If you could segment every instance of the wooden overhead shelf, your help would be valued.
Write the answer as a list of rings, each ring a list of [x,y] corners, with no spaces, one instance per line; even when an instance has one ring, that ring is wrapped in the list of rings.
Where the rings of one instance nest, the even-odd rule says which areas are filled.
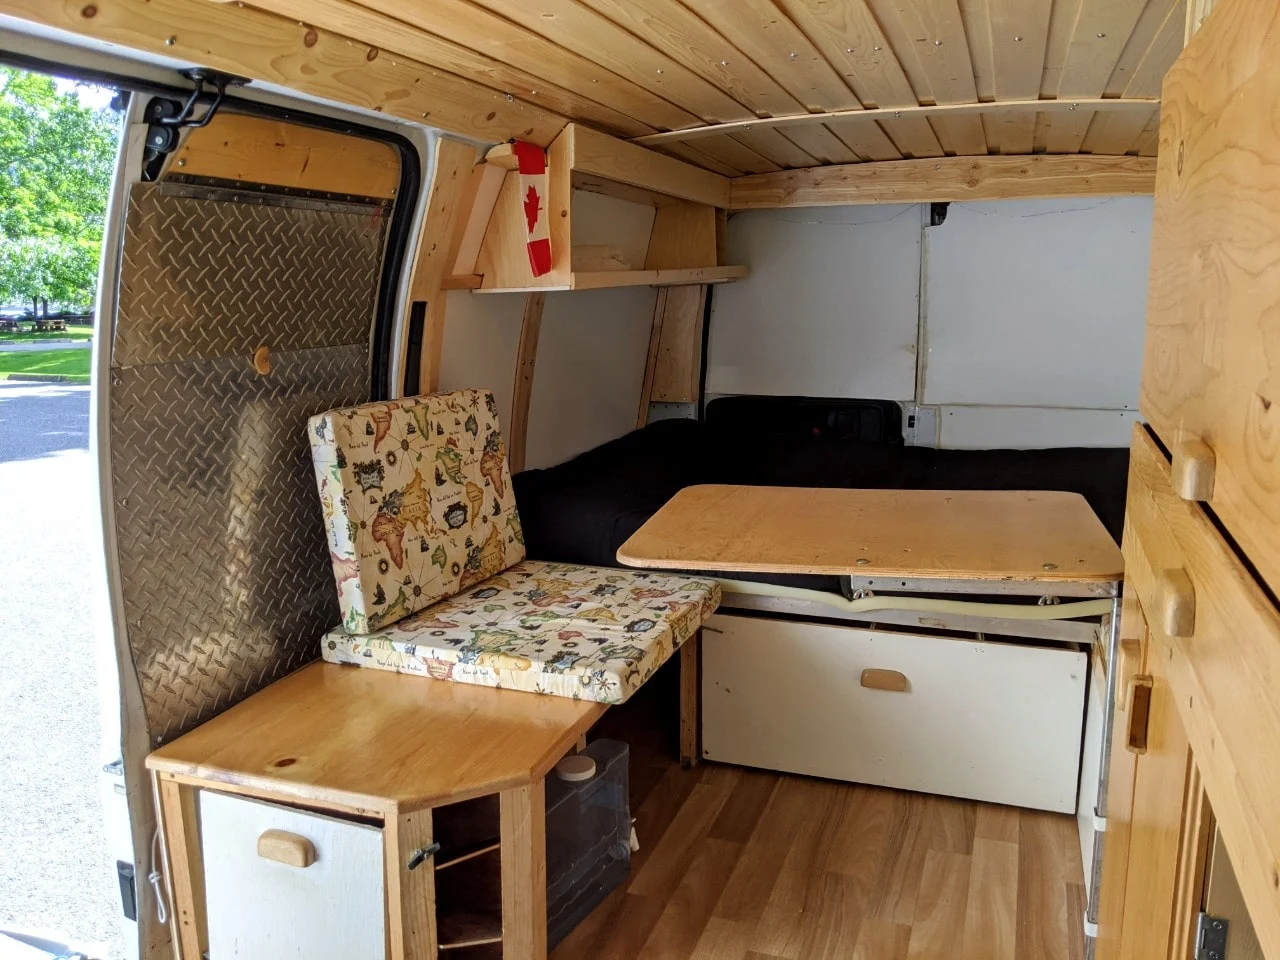
[[[728,178],[592,130],[570,123],[548,148],[546,203],[552,251],[552,271],[534,278],[529,263],[519,173],[509,144],[494,146],[475,172],[474,201],[453,246],[460,252],[443,287],[481,292],[518,292],[718,283],[740,279],[747,274],[747,267],[725,265],[721,260],[722,211],[731,200]],[[585,237],[579,198],[584,193],[602,194],[630,204],[652,207],[652,227],[642,248],[632,244],[631,254],[600,242],[622,243],[620,238]]]

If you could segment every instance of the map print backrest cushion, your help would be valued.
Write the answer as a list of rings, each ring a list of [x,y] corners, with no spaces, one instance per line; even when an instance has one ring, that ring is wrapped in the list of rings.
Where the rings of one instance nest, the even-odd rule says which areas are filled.
[[[525,557],[524,543],[494,399],[489,391],[467,390],[333,410],[310,418],[307,426],[343,619],[342,628],[355,635],[381,629],[510,567]]]

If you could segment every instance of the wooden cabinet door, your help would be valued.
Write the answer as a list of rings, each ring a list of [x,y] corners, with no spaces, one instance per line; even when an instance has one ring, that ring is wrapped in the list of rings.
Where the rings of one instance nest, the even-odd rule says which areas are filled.
[[[1149,286],[1147,332],[1140,404],[1142,413],[1177,460],[1184,442],[1206,443],[1214,463],[1211,490],[1204,487],[1196,498],[1206,500],[1273,590],[1280,590],[1280,490],[1276,480],[1276,439],[1280,434],[1280,185],[1280,130],[1275,122],[1280,101],[1280,7],[1272,0],[1221,0],[1168,73],[1163,86]]]
[[[1141,621],[1141,647],[1146,651],[1142,673],[1121,663],[1113,735],[1097,950],[1097,960],[1166,960],[1170,945],[1186,922],[1175,907],[1182,864],[1182,832],[1189,810],[1188,783],[1191,757],[1187,736],[1181,722],[1162,662],[1162,646]],[[1141,617],[1134,604],[1127,609],[1129,633],[1134,616]]]

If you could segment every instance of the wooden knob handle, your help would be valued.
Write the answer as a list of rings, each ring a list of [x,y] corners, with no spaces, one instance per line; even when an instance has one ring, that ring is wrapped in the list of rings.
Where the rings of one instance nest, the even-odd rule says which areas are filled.
[[[1195,593],[1194,586],[1186,570],[1182,568],[1170,568],[1160,572],[1156,585],[1156,596],[1159,628],[1168,636],[1186,638],[1193,636],[1195,621]]]
[[[260,857],[300,868],[310,867],[316,860],[316,851],[312,841],[300,835],[277,829],[268,829],[258,837],[257,852]]]
[[[1207,501],[1212,498],[1215,476],[1216,458],[1211,448],[1201,440],[1192,439],[1180,442],[1174,447],[1172,461],[1172,479],[1175,490],[1182,499],[1194,501]]]
[[[908,688],[908,680],[904,673],[893,670],[869,668],[862,671],[860,681],[862,687],[895,692],[906,692]]]

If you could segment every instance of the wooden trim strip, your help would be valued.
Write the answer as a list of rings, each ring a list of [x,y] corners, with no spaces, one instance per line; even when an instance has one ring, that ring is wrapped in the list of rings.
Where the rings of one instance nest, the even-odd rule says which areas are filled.
[[[531,292],[526,295],[521,327],[514,382],[512,410],[510,422],[508,460],[511,472],[516,473],[524,469],[525,464],[527,433],[537,349],[542,316],[545,303],[545,292]]]
[[[1026,156],[955,157],[890,161],[811,168],[733,178],[729,208],[737,210],[856,204],[966,201],[1000,199],[1151,194],[1154,190],[1156,162],[1154,158],[1080,155],[1056,156]]]
[[[476,148],[444,137],[436,141],[432,177],[425,215],[416,249],[407,310],[417,301],[425,301],[427,305],[419,378],[420,393],[433,393],[438,386],[444,332],[446,296],[443,291],[443,281],[451,265],[450,254],[470,173],[476,161]],[[402,325],[407,336],[407,322]]]
[[[950,119],[977,116],[987,117],[1026,113],[1055,114],[1076,111],[1086,114],[1097,112],[1119,113],[1134,112],[1149,112],[1160,105],[1158,100],[1125,98],[1079,98],[1075,99],[982,102],[860,109],[849,109],[738,121],[662,132],[633,138],[630,143],[649,146],[674,142],[693,142],[699,139],[725,134],[738,135],[760,130],[785,129],[835,122],[860,121],[870,123],[879,121],[934,117]]]
[[[666,288],[658,288],[651,326],[650,339],[637,413],[636,430],[647,426],[662,334],[662,328],[665,315],[665,306],[670,291]]]
[[[419,122],[427,122],[453,132],[491,142],[516,136],[545,146],[567,122],[564,117],[470,80],[335,34],[241,4],[183,0],[0,0],[0,14],[175,60],[198,64],[287,87],[328,101],[344,103]]]

